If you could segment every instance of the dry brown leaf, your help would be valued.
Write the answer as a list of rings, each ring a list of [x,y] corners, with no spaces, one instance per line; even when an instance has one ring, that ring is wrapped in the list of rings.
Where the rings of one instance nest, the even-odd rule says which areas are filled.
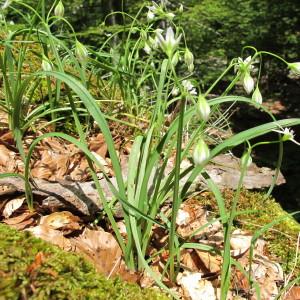
[[[293,286],[289,291],[285,297],[284,296],[284,300],[300,300],[300,286]]]
[[[177,282],[181,285],[185,296],[192,300],[198,300],[202,299],[209,300],[217,300],[214,289],[210,281],[204,280],[202,278],[201,273],[191,272],[186,271],[184,272],[179,274],[177,278]]]
[[[41,225],[39,225],[25,230],[30,232],[35,236],[53,244],[54,244],[67,251],[71,251],[73,248],[71,241],[65,237],[64,237],[63,233],[57,230],[55,230],[49,227]]]
[[[181,205],[181,215],[185,217],[184,218],[180,218],[180,216],[177,216],[179,222],[183,224],[177,227],[177,233],[183,237],[187,237],[190,235],[202,226],[206,224],[207,222],[207,212],[202,206],[199,202],[198,200],[193,199],[189,199]],[[199,232],[195,237],[200,237],[205,231],[206,233],[205,229]]]
[[[84,232],[78,237],[72,239],[72,243],[76,246],[76,251],[81,253],[85,255],[88,259],[92,261],[98,271],[108,276],[116,275],[121,265],[122,259],[122,252],[120,247],[113,235],[101,229],[97,230],[93,230],[85,228]]]
[[[200,266],[199,267],[200,269],[204,274],[208,272],[211,273],[219,273],[221,269],[222,263],[222,257],[219,255],[214,255],[206,251],[195,249],[196,252],[203,264],[204,268]]]
[[[36,220],[33,217],[37,215],[37,214],[38,213],[26,211],[28,212],[25,212],[20,215],[13,218],[4,219],[3,222],[19,230],[22,230],[34,224]]]
[[[45,254],[44,256],[43,252],[38,252],[36,255],[34,260],[32,264],[28,266],[27,270],[26,271],[31,275],[40,267],[41,267],[42,264],[45,259]]]
[[[55,212],[49,215],[42,217],[39,224],[52,229],[64,231],[64,235],[68,234],[74,231],[79,230],[81,229],[81,225],[79,224],[80,220],[80,218],[72,214],[71,212],[67,211],[64,211],[60,212]]]
[[[12,160],[14,156],[14,152],[13,152],[9,150],[3,145],[0,144],[0,165],[5,166],[6,166],[11,163],[11,159]]]
[[[5,218],[9,218],[14,212],[22,206],[25,200],[25,197],[23,197],[19,198],[13,199],[7,202],[3,210],[2,214]]]
[[[248,233],[243,231],[239,229],[236,229],[232,234],[230,240],[231,252],[231,256],[235,257],[240,256],[246,253],[249,249],[251,245],[251,243],[252,235],[248,234]]]

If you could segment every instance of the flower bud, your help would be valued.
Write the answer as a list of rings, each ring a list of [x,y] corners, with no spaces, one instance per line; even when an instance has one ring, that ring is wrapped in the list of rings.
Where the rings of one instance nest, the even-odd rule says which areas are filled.
[[[148,55],[150,54],[152,50],[148,43],[145,43],[145,45],[143,49]]]
[[[194,70],[194,64],[192,64],[188,66],[188,70],[191,74]]]
[[[178,9],[179,12],[182,13],[183,13],[183,11],[184,9],[182,4],[181,3]]]
[[[293,63],[289,63],[288,66],[292,72],[294,72],[296,74],[300,75],[300,62],[297,62]]]
[[[252,95],[252,99],[255,103],[262,104],[262,96],[258,87],[258,85]]]
[[[41,66],[43,71],[52,71],[52,64],[49,60],[44,54],[42,58],[42,62]]]
[[[250,166],[252,162],[252,158],[249,152],[247,150],[242,156],[240,160],[240,162],[242,167],[244,166],[248,167]]]
[[[173,13],[166,13],[165,15],[167,19],[172,20],[175,16],[175,14]]]
[[[5,10],[5,9],[9,7],[13,1],[14,0],[6,0],[2,6],[1,5],[1,9]]]
[[[188,66],[194,63],[194,57],[191,51],[187,48],[186,49],[184,55],[184,60],[186,65]]]
[[[78,60],[82,63],[86,62],[86,61],[88,57],[88,52],[85,46],[77,40],[76,39],[75,52],[76,56]]]
[[[196,111],[200,119],[206,122],[209,118],[210,112],[210,106],[204,96],[200,95],[199,95],[197,104],[196,105]]]
[[[201,139],[200,140],[195,147],[193,153],[193,158],[195,165],[201,165],[204,161],[208,159],[210,155],[210,151],[208,147],[204,141],[205,140]]]
[[[147,14],[147,19],[148,21],[152,21],[155,17],[155,15],[150,9]]]
[[[62,2],[63,1],[59,1],[54,10],[54,12],[55,16],[59,17],[63,17],[64,15],[64,6]]]
[[[178,64],[179,58],[179,53],[180,52],[176,51],[172,58],[171,62],[174,67]]]
[[[245,90],[247,94],[250,94],[252,91],[254,87],[254,81],[249,72],[247,71],[246,71],[243,78],[243,85]]]

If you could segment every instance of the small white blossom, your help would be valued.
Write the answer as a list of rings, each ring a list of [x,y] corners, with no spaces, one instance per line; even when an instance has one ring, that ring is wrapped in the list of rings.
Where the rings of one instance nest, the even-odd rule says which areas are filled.
[[[150,9],[147,14],[147,19],[148,21],[152,21],[155,17],[155,15]]]
[[[178,46],[181,38],[181,34],[177,37],[176,37],[172,28],[173,27],[168,27],[166,32],[165,39],[160,32],[156,30],[156,35],[158,39],[159,43],[159,44],[162,49],[167,55],[167,56],[171,58],[172,56],[172,55]]]
[[[279,124],[280,130],[275,130],[275,129],[272,131],[282,134],[282,141],[291,141],[300,146],[300,143],[295,140],[295,135],[293,130],[287,127],[286,128],[282,128]]]
[[[171,91],[171,95],[174,97],[178,96],[180,91],[179,92],[179,88],[175,87],[173,87]]]
[[[182,4],[181,3],[178,9],[179,12],[182,13],[184,9]]]
[[[190,80],[183,80],[182,83],[183,88],[184,86],[185,91],[189,93],[191,95],[196,96],[197,94],[196,88],[194,86],[191,82]]]

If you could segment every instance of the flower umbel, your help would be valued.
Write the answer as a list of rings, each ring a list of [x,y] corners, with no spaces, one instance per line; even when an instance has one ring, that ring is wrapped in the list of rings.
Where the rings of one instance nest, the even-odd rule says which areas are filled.
[[[210,151],[208,147],[204,141],[203,139],[200,139],[196,146],[195,146],[193,154],[193,158],[195,165],[201,165],[204,161],[208,159],[210,155]]]
[[[162,49],[167,55],[171,59],[174,52],[178,46],[181,38],[181,34],[177,37],[176,37],[172,28],[173,27],[168,27],[166,32],[165,39],[160,32],[161,31],[156,30],[156,35],[158,39],[159,43],[159,44]]]

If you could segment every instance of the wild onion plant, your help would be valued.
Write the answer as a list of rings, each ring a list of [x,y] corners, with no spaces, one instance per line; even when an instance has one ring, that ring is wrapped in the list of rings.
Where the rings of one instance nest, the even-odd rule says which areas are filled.
[[[9,7],[22,15],[18,7],[28,10],[31,17],[24,17],[27,26],[9,34],[1,43],[0,64],[4,85],[5,100],[1,105],[10,115],[10,126],[25,164],[24,177],[29,205],[32,207],[30,179],[30,161],[35,148],[42,139],[49,137],[58,137],[76,145],[88,158],[91,174],[107,217],[123,252],[126,264],[130,269],[148,272],[160,287],[169,291],[174,297],[179,298],[165,286],[162,281],[152,270],[149,264],[151,257],[146,260],[154,224],[168,231],[169,239],[165,247],[169,255],[163,274],[174,281],[180,266],[180,253],[182,249],[189,248],[218,251],[212,247],[190,242],[192,236],[184,241],[176,234],[176,218],[181,204],[188,196],[192,184],[201,173],[208,187],[218,202],[219,217],[209,222],[221,221],[224,233],[223,264],[221,276],[221,298],[225,300],[229,289],[231,266],[241,267],[230,255],[230,238],[234,220],[238,214],[251,212],[236,211],[239,196],[253,149],[269,142],[253,143],[253,139],[274,131],[278,133],[279,154],[278,165],[279,170],[282,157],[282,143],[286,141],[296,142],[290,126],[300,125],[300,119],[277,120],[262,104],[263,100],[259,87],[261,68],[254,80],[254,64],[261,66],[264,55],[277,56],[292,72],[300,73],[299,63],[289,63],[274,54],[246,47],[243,52],[252,51],[252,55],[245,59],[234,58],[227,68],[206,91],[200,90],[199,85],[193,76],[194,66],[194,56],[186,45],[184,30],[174,22],[183,12],[182,5],[174,12],[169,12],[164,1],[141,8],[136,17],[123,15],[131,20],[131,24],[110,36],[100,49],[88,49],[76,39],[76,34],[64,15],[63,1],[55,1],[49,12],[45,13],[45,2],[40,0],[36,10],[20,0],[15,7],[13,2]],[[128,124],[138,126],[139,120],[146,120],[148,130],[135,136],[128,162],[128,173],[124,175],[107,120],[115,118],[106,111],[102,112],[99,103],[102,99],[97,99],[91,94],[88,76],[89,71],[96,75],[99,88],[116,90],[121,93],[123,114],[129,118]],[[270,116],[270,122],[241,132],[209,146],[208,128],[219,125],[216,112],[223,103],[244,103],[262,110]],[[206,166],[216,155],[228,151],[241,144],[246,144],[245,154],[241,157],[241,176],[229,211],[225,207],[225,201],[221,192],[206,171]],[[34,122],[50,114],[49,122],[57,123],[60,119],[57,114],[68,110],[72,113],[79,140],[63,132],[51,132],[35,138],[25,156],[21,138]],[[83,121],[89,121],[89,117],[96,122],[105,139],[116,180],[114,185],[97,158],[88,149]],[[125,241],[117,226],[112,207],[101,187],[94,166],[101,168],[115,200],[122,204],[127,235]],[[33,104],[33,94],[44,79],[47,84],[48,102],[42,104],[32,111],[24,109],[24,104]],[[215,98],[208,96],[230,71],[236,75],[221,95]],[[24,74],[27,51],[32,51],[41,64],[41,69]],[[233,89],[240,81],[249,97],[231,95]],[[259,235],[280,220],[274,220],[255,234],[252,241],[252,247]],[[62,83],[66,88],[68,104],[61,106],[61,91]],[[29,49],[27,44],[31,41],[40,45],[41,54]],[[172,199],[172,210],[170,214],[163,213],[161,208]],[[167,173],[165,168],[175,155],[175,162],[172,171]],[[182,169],[181,164],[184,159],[193,161],[188,168]],[[259,288],[250,276],[249,280],[259,296]],[[198,125],[195,130],[188,130],[191,122]],[[87,119],[79,117],[84,111]],[[56,29],[61,28],[60,35]],[[63,38],[59,37],[63,31]]]

